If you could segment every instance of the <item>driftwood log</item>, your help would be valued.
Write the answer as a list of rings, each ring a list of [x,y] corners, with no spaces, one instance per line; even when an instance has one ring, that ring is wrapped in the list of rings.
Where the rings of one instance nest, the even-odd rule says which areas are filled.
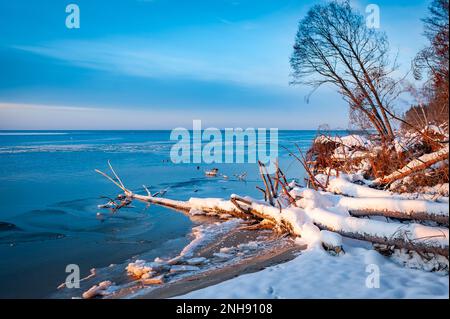
[[[432,221],[448,227],[449,223],[449,208],[448,203],[436,201],[430,201],[424,197],[420,197],[411,199],[404,196],[372,188],[365,185],[358,185],[341,178],[336,188],[334,185],[335,180],[331,181],[326,191],[327,196],[333,199],[337,206],[347,209],[351,215],[356,217],[371,216],[379,216],[404,220]]]
[[[408,220],[429,221],[433,221],[438,223],[444,226],[449,226],[449,216],[441,215],[430,214],[424,211],[422,212],[414,212],[408,213],[397,211],[384,211],[377,209],[362,209],[360,210],[349,210],[349,213],[353,216],[357,217],[372,216],[380,216],[389,218],[393,218],[401,220]]]
[[[188,212],[192,209],[200,210],[206,213],[226,214],[246,220],[254,219],[261,222],[263,220],[295,236],[302,236],[297,230],[298,226],[292,223],[290,220],[282,218],[275,218],[272,214],[268,214],[265,210],[277,209],[277,208],[237,196],[233,196],[230,200],[221,202],[221,205],[208,205],[205,200],[205,205],[201,206],[194,205],[188,201],[179,201],[163,198],[158,198],[140,195],[129,192],[126,195],[130,198],[174,209],[180,211]],[[435,253],[447,257],[449,256],[449,249],[448,244],[443,246],[433,243],[433,238],[445,237],[444,230],[436,227],[429,227],[420,225],[423,229],[434,234],[429,238],[408,238],[408,232],[407,225],[398,223],[398,232],[392,232],[390,237],[382,237],[372,234],[370,230],[366,230],[362,224],[357,231],[352,232],[337,228],[333,225],[329,224],[326,219],[318,219],[314,213],[306,213],[320,229],[335,232],[345,237],[401,248],[418,251],[424,253]],[[355,217],[346,217],[345,220],[348,224],[355,224],[364,221]],[[342,217],[330,212],[326,211],[328,215],[337,219]],[[392,228],[393,223],[386,223],[378,221],[379,224],[387,224],[384,226]],[[232,203],[234,207],[227,207],[226,202]],[[283,209],[281,209],[280,216],[283,216]]]
[[[246,220],[253,220],[261,223],[273,225],[274,228],[295,236],[302,236],[301,226],[297,222],[298,216],[307,216],[319,229],[331,231],[346,237],[399,248],[403,248],[424,253],[435,253],[448,258],[449,254],[448,235],[448,228],[432,227],[411,223],[412,224],[392,223],[363,219],[350,216],[343,216],[321,208],[309,210],[296,207],[276,207],[269,205],[265,202],[256,201],[250,198],[233,195],[229,200],[219,199],[199,199],[191,198],[188,202],[153,196],[146,187],[147,195],[136,194],[125,187],[110,165],[111,170],[116,178],[115,179],[100,171],[96,170],[124,191],[124,195],[129,201],[136,200],[161,206],[184,212],[195,210],[219,215],[226,214]],[[376,224],[376,229],[383,229],[382,235],[372,229]],[[427,237],[417,236],[426,233]]]
[[[430,212],[424,204],[428,201],[423,200],[388,198],[382,198],[382,202],[377,205],[368,205],[375,202],[380,199],[376,198],[353,197],[341,196],[337,201],[338,206],[346,208],[352,216],[358,217],[369,216],[379,216],[404,220],[433,221],[445,226],[449,225],[448,203],[444,203],[430,202],[439,210],[436,212]],[[404,203],[408,204],[405,208],[403,204]]]

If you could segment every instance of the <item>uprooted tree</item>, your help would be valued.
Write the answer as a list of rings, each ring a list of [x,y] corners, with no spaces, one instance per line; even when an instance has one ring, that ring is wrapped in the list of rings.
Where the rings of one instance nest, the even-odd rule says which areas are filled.
[[[268,174],[263,164],[259,163],[263,186],[264,200],[258,200],[233,194],[229,199],[194,198],[184,201],[158,197],[144,186],[146,195],[127,189],[110,164],[111,176],[98,170],[96,171],[112,182],[124,192],[117,197],[121,203],[126,202],[128,204],[135,200],[171,208],[178,211],[197,214],[201,212],[210,216],[229,216],[225,218],[239,218],[250,224],[249,228],[271,228],[279,232],[301,237],[320,242],[328,249],[338,252],[342,251],[342,247],[327,240],[328,234],[323,232],[332,232],[341,236],[367,241],[383,246],[410,250],[423,254],[437,254],[448,258],[448,227],[448,205],[421,200],[396,199],[392,198],[380,199],[371,195],[352,197],[346,193],[348,189],[359,188],[359,192],[366,193],[368,188],[351,183],[343,179],[334,178],[321,182],[322,193],[309,189],[301,188],[294,182],[289,183],[280,168],[273,174]],[[397,219],[429,221],[437,222],[443,226],[435,227],[415,223],[387,222],[365,219],[364,217],[376,215],[393,217]],[[349,214],[335,213],[336,208],[348,210]],[[365,204],[376,201],[376,207]]]

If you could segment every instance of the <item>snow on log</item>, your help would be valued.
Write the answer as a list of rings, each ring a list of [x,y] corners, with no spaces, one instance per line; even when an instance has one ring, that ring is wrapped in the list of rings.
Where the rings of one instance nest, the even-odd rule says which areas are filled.
[[[449,224],[449,207],[447,203],[435,202],[426,200],[414,199],[407,199],[403,197],[397,196],[375,198],[369,197],[363,197],[359,198],[333,194],[326,192],[320,192],[309,189],[295,189],[291,191],[297,196],[301,198],[297,203],[299,207],[308,208],[314,208],[318,207],[325,208],[342,208],[349,212],[352,216],[380,216],[408,220],[434,221],[446,226]],[[358,185],[354,186],[363,187]]]
[[[338,144],[344,146],[348,148],[353,147],[359,147],[368,148],[372,146],[373,146],[373,144],[370,140],[363,136],[359,135],[337,136],[328,136],[322,135],[317,137],[314,141],[314,143],[317,143],[326,144],[330,142]]]
[[[230,215],[244,219],[249,219],[250,216],[243,212],[234,204],[230,200],[226,200],[219,198],[190,198],[187,203],[193,208],[199,210],[203,211],[207,213],[216,213],[217,215],[226,214],[230,214]]]
[[[346,237],[367,241],[380,244],[424,252],[436,253],[448,257],[449,230],[445,228],[424,226],[419,224],[411,223],[412,224],[391,223],[366,219],[361,219],[331,212],[322,208],[303,209],[297,208],[287,208],[281,209],[256,202],[251,203],[251,210],[256,211],[262,216],[272,219],[278,224],[282,225],[292,234],[304,238],[308,233],[309,241],[314,241],[321,238],[321,234],[311,230],[311,222],[320,229],[334,232]]]
[[[400,219],[427,220],[434,221],[447,226],[449,225],[449,207],[447,203],[443,203],[420,200],[412,200],[392,198],[358,198],[339,196],[336,202],[337,206],[345,208],[354,216],[381,216]]]
[[[326,190],[332,193],[346,195],[352,197],[371,197],[375,198],[392,197],[392,193],[382,190],[375,189],[370,187],[353,183],[343,177],[336,178],[330,178],[329,184]]]
[[[401,169],[396,171],[389,175],[375,180],[373,184],[379,185],[383,185],[391,183],[396,180],[404,178],[412,173],[420,171],[426,169],[434,164],[444,160],[448,159],[449,151],[449,145],[433,153],[423,155],[417,159],[414,159]]]
[[[85,299],[89,299],[93,298],[97,296],[106,296],[112,293],[115,288],[112,282],[110,281],[104,281],[96,285],[92,286],[91,288],[83,293],[82,296]]]
[[[320,191],[320,192],[309,189],[294,188],[291,192],[293,197],[302,198],[296,203],[301,207],[318,207],[327,208],[331,207],[342,208],[349,212],[354,216],[380,216],[408,220],[433,221],[448,226],[449,222],[449,207],[447,203],[438,202],[419,199],[411,199],[401,196],[379,197],[349,197]],[[351,187],[362,188],[368,188],[368,187],[352,184]],[[344,183],[351,184],[349,182]]]
[[[321,230],[320,233],[321,237],[320,237],[322,244],[326,250],[330,251],[334,251],[337,255],[344,251],[343,250],[342,245],[342,239],[341,235],[337,234],[337,233],[326,230]]]
[[[244,213],[235,206],[231,201],[218,198],[192,198],[188,201],[180,201],[164,198],[135,194],[130,191],[126,191],[126,196],[135,199],[153,204],[171,208],[176,210],[190,213],[194,215],[211,213],[218,216],[226,214],[239,218],[247,220],[252,216]]]
[[[157,197],[140,195],[139,194],[135,194],[129,191],[126,191],[125,194],[128,197],[142,201],[162,206],[172,208],[176,210],[184,211],[188,211],[192,208],[187,203],[183,201],[179,201],[165,198],[161,198]]]
[[[423,226],[423,225],[413,223],[409,224],[391,223],[340,215],[321,208],[313,208],[311,209],[305,209],[305,213],[319,228],[337,233],[345,237],[367,241],[374,243],[380,244],[413,250],[421,252],[434,253],[447,257],[449,256],[449,230],[445,228]]]

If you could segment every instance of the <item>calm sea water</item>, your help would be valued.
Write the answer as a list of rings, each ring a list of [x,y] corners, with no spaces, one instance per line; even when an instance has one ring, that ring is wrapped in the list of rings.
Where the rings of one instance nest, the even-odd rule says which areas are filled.
[[[128,188],[138,191],[144,183],[154,191],[168,188],[167,197],[186,200],[190,197],[227,197],[233,193],[259,196],[255,186],[261,184],[258,178],[258,170],[256,164],[210,164],[171,164],[169,154],[172,144],[169,131],[82,131],[50,132],[0,131],[0,297],[48,297],[66,277],[66,264],[78,264],[84,277],[92,267],[106,267],[112,263],[121,263],[133,256],[145,253],[155,256],[168,256],[176,254],[188,241],[193,222],[184,215],[156,206],[147,207],[141,203],[112,215],[105,211],[100,212],[105,216],[99,219],[97,205],[106,202],[100,196],[114,197],[120,192],[116,187],[94,172],[95,168],[107,171],[107,160],[110,160]],[[315,135],[315,131],[280,131],[278,144],[293,148],[295,142],[306,151]],[[303,172],[299,164],[280,147],[280,165],[290,178],[303,179]],[[204,171],[215,166],[230,179],[205,177]],[[240,181],[232,176],[244,172],[248,174],[246,182]]]

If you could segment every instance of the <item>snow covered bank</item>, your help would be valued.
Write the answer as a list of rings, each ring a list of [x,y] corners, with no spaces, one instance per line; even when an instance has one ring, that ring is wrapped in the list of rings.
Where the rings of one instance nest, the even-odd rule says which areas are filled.
[[[448,276],[438,273],[432,273],[419,270],[405,268],[395,263],[373,250],[369,250],[361,247],[346,247],[346,253],[338,257],[332,256],[322,250],[315,249],[303,253],[292,261],[265,269],[259,272],[241,276],[222,283],[181,296],[179,298],[195,299],[200,298],[449,298],[449,285]],[[379,282],[376,274],[379,269]]]

